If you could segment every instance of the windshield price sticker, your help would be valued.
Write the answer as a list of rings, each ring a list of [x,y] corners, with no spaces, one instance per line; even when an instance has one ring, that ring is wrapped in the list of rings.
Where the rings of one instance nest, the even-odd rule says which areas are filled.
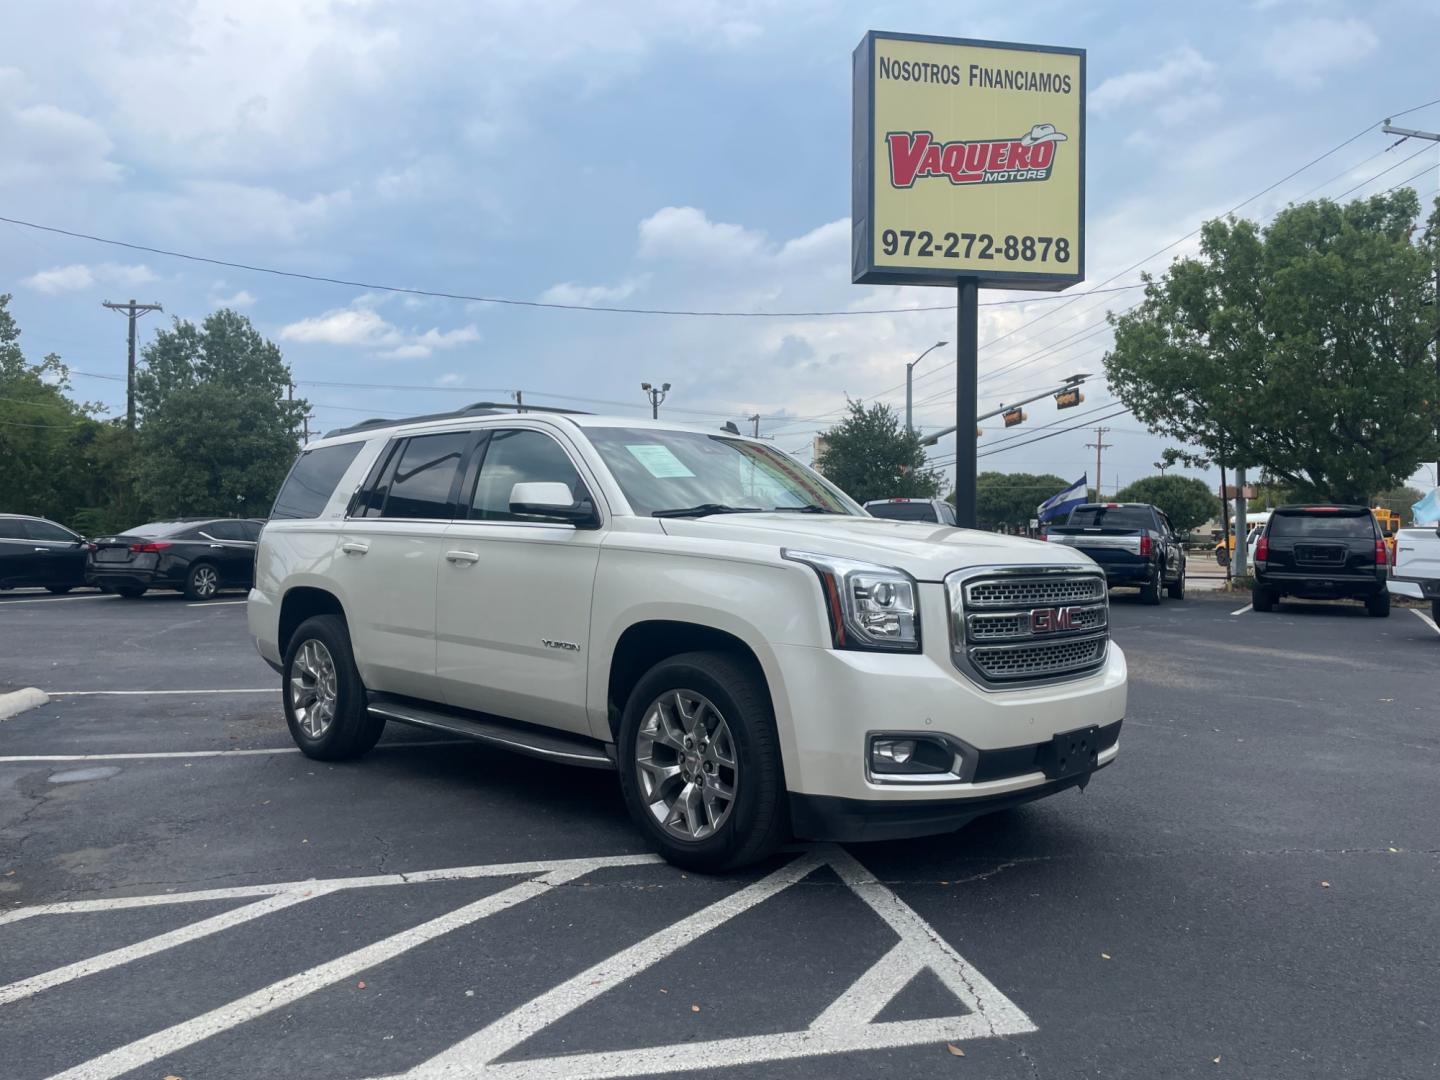
[[[1057,290],[1083,280],[1084,114],[1084,50],[888,34],[871,32],[855,51],[855,116],[853,178],[853,280],[857,283],[956,285],[963,278],[975,278],[982,287]]]
[[[664,444],[627,444],[626,449],[654,478],[677,478],[692,477],[696,475]]]

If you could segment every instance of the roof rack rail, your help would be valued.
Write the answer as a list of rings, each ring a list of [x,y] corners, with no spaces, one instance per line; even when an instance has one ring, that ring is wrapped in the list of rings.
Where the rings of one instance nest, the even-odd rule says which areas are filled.
[[[452,411],[393,418],[373,418],[324,432],[324,438],[382,428],[470,416],[513,414],[532,412],[567,415],[590,415],[580,410],[530,405],[518,406],[514,404],[484,401],[473,403]]]

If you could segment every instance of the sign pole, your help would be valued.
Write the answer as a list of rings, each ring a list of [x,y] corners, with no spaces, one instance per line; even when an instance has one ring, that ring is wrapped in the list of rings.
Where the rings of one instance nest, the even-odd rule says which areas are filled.
[[[956,467],[955,495],[957,526],[974,529],[977,525],[977,441],[973,427],[978,411],[978,285],[974,279],[965,279],[958,284],[957,341]]]

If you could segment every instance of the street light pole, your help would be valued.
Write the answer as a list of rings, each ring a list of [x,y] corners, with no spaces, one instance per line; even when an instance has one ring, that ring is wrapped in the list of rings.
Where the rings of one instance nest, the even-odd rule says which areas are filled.
[[[905,416],[907,433],[913,433],[912,410],[912,379],[913,369],[929,352],[949,344],[945,341],[939,341],[925,350],[913,361],[906,364],[906,411]]]
[[[665,400],[671,387],[670,383],[666,382],[657,388],[648,382],[642,382],[641,389],[649,399],[652,407],[652,419],[658,419],[658,407]]]

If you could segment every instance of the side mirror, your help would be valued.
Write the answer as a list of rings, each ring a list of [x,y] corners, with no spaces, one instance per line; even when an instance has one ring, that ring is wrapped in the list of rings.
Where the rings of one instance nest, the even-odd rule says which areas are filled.
[[[586,504],[577,504],[568,485],[557,482],[521,482],[512,487],[508,508],[512,514],[583,526],[598,523],[598,516],[592,507]]]

